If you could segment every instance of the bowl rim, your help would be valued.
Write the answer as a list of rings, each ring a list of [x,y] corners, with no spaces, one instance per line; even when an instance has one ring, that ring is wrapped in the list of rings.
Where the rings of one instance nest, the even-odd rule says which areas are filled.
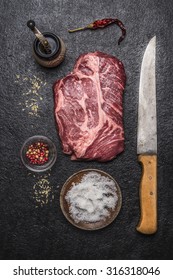
[[[31,171],[39,173],[40,172],[44,172],[48,170],[53,166],[56,161],[57,157],[57,150],[55,145],[51,139],[46,136],[38,134],[39,135],[35,135],[31,136],[25,140],[20,150],[20,157],[22,162],[25,167]],[[49,144],[49,142],[52,146],[54,151],[54,155],[52,160],[51,161],[46,163],[47,165],[45,166],[44,164],[39,166],[39,169],[37,169],[39,165],[33,165],[33,167],[26,163],[23,152],[25,147],[30,143],[28,142],[34,142],[34,140],[38,140],[39,137],[41,141],[42,140]]]

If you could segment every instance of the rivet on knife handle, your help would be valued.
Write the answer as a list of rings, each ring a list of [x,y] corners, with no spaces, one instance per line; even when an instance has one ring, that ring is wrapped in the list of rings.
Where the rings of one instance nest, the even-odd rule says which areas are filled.
[[[138,159],[142,164],[143,169],[142,176],[140,184],[140,202],[141,214],[139,223],[137,227],[136,228],[140,233],[147,234],[154,234],[157,230],[157,156],[155,155],[149,155],[145,154],[147,155],[139,155]]]

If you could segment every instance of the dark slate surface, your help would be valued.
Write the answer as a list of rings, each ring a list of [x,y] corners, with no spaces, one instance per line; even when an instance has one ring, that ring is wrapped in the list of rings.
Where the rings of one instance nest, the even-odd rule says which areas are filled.
[[[121,1],[103,0],[94,1],[54,0],[47,1],[35,0],[26,0],[10,1],[1,0],[0,6],[1,40],[1,74],[0,78],[1,92],[1,136],[0,140],[1,148],[0,158],[1,162],[0,209],[0,259],[171,259],[173,255],[173,206],[172,202],[173,190],[173,146],[172,142],[173,120],[173,100],[172,96],[173,80],[172,76],[173,62],[172,54],[173,36],[173,9],[172,0]],[[117,56],[124,64],[127,76],[127,83],[124,96],[125,151],[114,160],[108,163],[84,162],[71,162],[69,157],[62,154],[61,147],[57,134],[53,112],[53,100],[52,85],[55,80],[64,76],[71,70],[77,57],[82,53],[96,50],[102,51]],[[142,58],[145,49],[148,42],[155,34],[157,38],[157,97],[158,119],[158,221],[159,225],[158,232],[152,236],[140,235],[135,229],[139,216],[139,203],[138,190],[141,172],[141,168],[137,161],[136,150],[136,135],[139,76]],[[101,230],[93,232],[86,232],[74,227],[66,221],[60,209],[59,200],[60,189],[67,178],[76,171],[93,167],[106,171],[116,179],[121,187],[123,198],[123,203],[121,211],[117,219],[109,226]],[[33,186],[41,179],[40,175],[29,173],[21,163],[19,152],[24,141],[29,137],[38,133],[50,137],[56,144],[58,152],[58,159],[51,171],[46,173],[54,199],[50,200],[42,207],[35,201]],[[67,47],[66,59],[60,67],[51,70],[40,67],[34,60],[31,53],[33,35],[26,26],[26,22],[30,18],[34,19],[40,31],[51,31],[62,37]],[[66,29],[85,25],[99,18],[114,17],[121,19],[127,28],[127,36],[120,46],[116,45],[121,32],[118,27],[112,26],[103,30],[91,31],[69,34]],[[32,110],[25,105],[31,105],[32,97],[39,101],[39,116],[32,115]],[[24,78],[29,78],[33,81],[34,75],[43,81],[40,88],[34,94],[31,82]],[[31,89],[31,93],[25,94]]]

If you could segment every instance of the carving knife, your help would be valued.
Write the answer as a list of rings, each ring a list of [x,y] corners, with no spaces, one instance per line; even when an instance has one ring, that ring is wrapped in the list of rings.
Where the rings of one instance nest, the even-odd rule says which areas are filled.
[[[140,75],[139,92],[138,117],[137,142],[137,152],[139,161],[142,165],[142,176],[140,184],[139,192],[140,204],[140,219],[138,224],[136,228],[140,233],[147,234],[154,234],[157,230],[157,127],[156,104],[156,81],[155,74],[156,40],[156,36],[154,36],[149,42],[145,51],[142,62]]]

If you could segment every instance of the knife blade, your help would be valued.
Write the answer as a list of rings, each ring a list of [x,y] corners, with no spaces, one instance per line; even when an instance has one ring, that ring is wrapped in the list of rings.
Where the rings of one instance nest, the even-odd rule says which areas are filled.
[[[155,75],[156,47],[156,36],[154,36],[149,42],[145,51],[142,62],[140,75],[139,92],[138,115],[137,143],[137,148],[138,160],[142,165],[142,174],[139,191],[140,207],[140,219],[138,224],[136,228],[140,233],[147,234],[154,234],[157,230],[157,125],[156,102],[156,79]]]

